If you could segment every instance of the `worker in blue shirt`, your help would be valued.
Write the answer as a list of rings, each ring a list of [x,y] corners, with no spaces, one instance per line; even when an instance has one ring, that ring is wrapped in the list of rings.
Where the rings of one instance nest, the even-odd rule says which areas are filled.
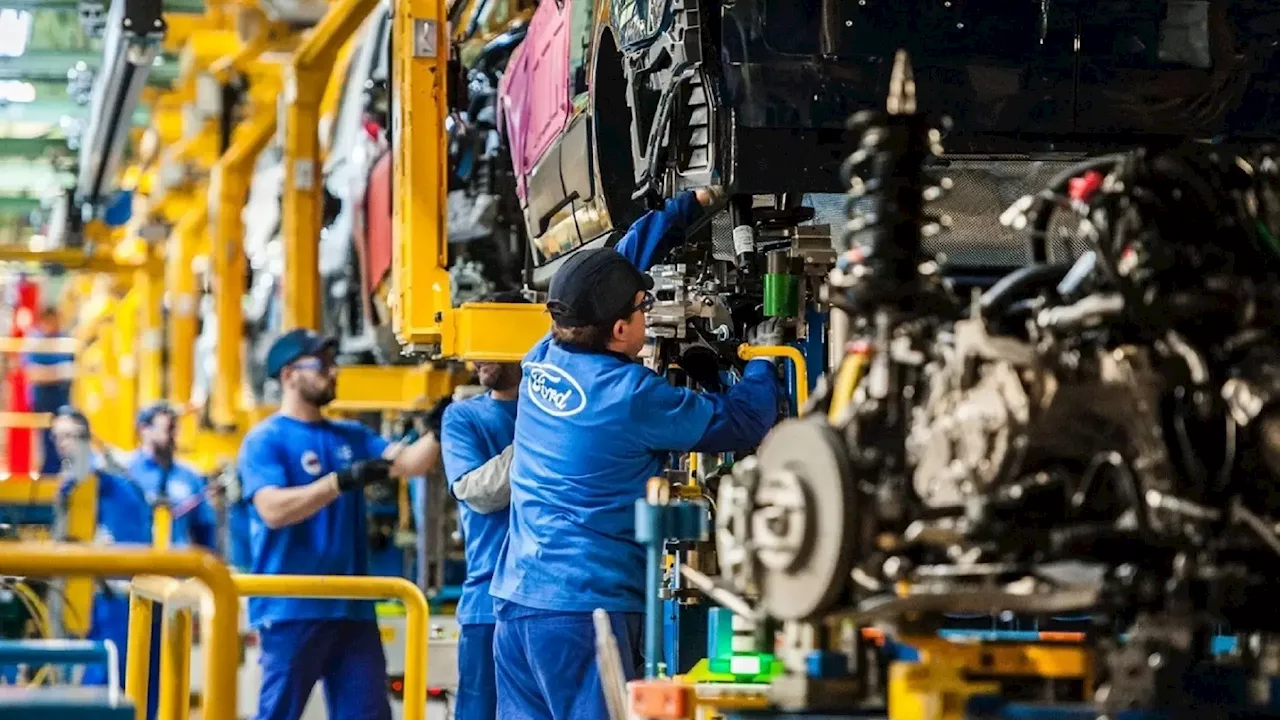
[[[70,404],[72,379],[74,374],[74,355],[69,353],[42,352],[25,354],[24,369],[28,386],[31,411],[41,413],[54,413],[60,408]],[[44,307],[39,312],[29,337],[40,339],[55,339],[63,337],[58,311],[53,307]],[[41,473],[53,476],[59,472],[61,464],[51,430],[41,430]]]
[[[141,488],[110,466],[102,455],[92,451],[90,444],[90,424],[84,415],[70,406],[63,406],[56,411],[50,430],[63,461],[59,493],[64,503],[76,484],[91,472],[96,476],[98,491],[96,544],[128,543],[145,545],[151,542],[149,507]],[[118,676],[122,689],[127,651],[130,577],[120,578],[104,578],[93,601],[87,640],[113,641],[117,649]],[[152,631],[148,718],[155,718],[158,697],[159,669],[159,615]],[[83,685],[106,685],[107,669],[99,664],[86,667],[82,681]]]
[[[673,385],[635,361],[645,345],[645,312],[653,305],[652,278],[641,273],[661,259],[716,197],[710,191],[680,194],[633,225],[613,249],[579,250],[554,275],[548,294],[553,330],[524,357],[510,479],[510,527],[491,586],[497,620],[494,643],[498,686],[498,716],[506,720],[593,720],[608,716],[599,677],[591,612],[598,607],[608,611],[629,678],[637,676],[640,665],[645,556],[635,537],[635,501],[643,497],[648,479],[658,475],[669,452],[749,450],[758,444],[777,419],[782,389],[772,361],[748,362],[740,380],[724,394],[705,394]],[[774,324],[752,330],[753,342],[777,343]]]
[[[392,445],[359,423],[326,419],[320,410],[335,399],[337,383],[336,340],[300,328],[280,336],[267,351],[266,370],[282,387],[280,411],[253,427],[242,442],[238,463],[242,487],[241,503],[247,503],[250,519],[251,571],[266,574],[367,575],[369,565],[367,520],[364,488],[425,472],[439,460],[439,446],[433,434],[410,445]],[[250,598],[249,623],[258,631],[261,650],[262,684],[258,720],[297,720],[316,682],[323,680],[329,717],[347,720],[390,720],[384,650],[371,601],[279,598]]]
[[[128,467],[129,475],[145,492],[150,504],[163,500],[169,504],[172,516],[171,542],[173,547],[185,547],[193,544],[216,550],[216,514],[205,481],[191,468],[175,460],[177,413],[165,403],[157,403],[143,409],[136,417],[140,448],[133,454]],[[162,480],[164,489],[161,494]]]
[[[459,680],[455,716],[458,720],[494,720],[497,716],[497,692],[493,651],[494,618],[489,586],[500,551],[508,533],[509,479],[521,369],[518,363],[477,363],[479,382],[488,392],[448,405],[441,423],[441,443],[447,483],[458,504],[459,525],[463,536],[467,575],[456,615],[460,628],[457,663]],[[486,299],[491,302],[525,302],[518,292],[496,294]]]

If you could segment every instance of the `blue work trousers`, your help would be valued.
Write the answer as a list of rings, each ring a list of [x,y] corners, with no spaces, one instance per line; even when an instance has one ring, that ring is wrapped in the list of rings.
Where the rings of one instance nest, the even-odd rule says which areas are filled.
[[[596,657],[595,631],[590,613],[559,613],[498,621],[495,629],[494,646],[498,696],[498,716],[504,720],[601,720],[608,717]],[[624,673],[628,680],[638,678],[642,664],[643,614],[621,613],[609,616],[623,662]]]
[[[461,626],[458,647],[458,661],[459,681],[455,714],[455,720],[494,720],[497,716],[497,689],[495,673],[494,646],[495,625],[491,624],[469,624]]]
[[[259,631],[261,652],[262,684],[257,720],[298,720],[317,681],[323,680],[328,718],[345,720],[391,720],[392,716],[387,688],[386,663],[379,628],[374,620],[324,620],[275,622]]]

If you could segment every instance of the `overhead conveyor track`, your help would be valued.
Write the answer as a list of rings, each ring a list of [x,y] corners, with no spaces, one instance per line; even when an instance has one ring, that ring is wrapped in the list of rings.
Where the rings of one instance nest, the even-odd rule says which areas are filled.
[[[138,103],[166,29],[161,0],[118,0],[112,3],[108,12],[100,79],[95,85],[91,105],[91,118],[82,143],[76,191],[78,200],[90,206],[98,205],[115,189],[121,158],[131,125],[129,121]]]

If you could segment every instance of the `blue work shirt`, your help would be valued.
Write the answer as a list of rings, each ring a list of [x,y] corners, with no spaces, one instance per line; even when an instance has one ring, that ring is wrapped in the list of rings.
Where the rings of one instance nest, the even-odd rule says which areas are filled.
[[[611,612],[643,612],[645,552],[635,538],[635,501],[643,497],[648,479],[660,473],[667,452],[744,450],[756,446],[776,420],[781,390],[776,371],[769,361],[748,362],[743,378],[724,394],[701,393],[673,386],[641,364],[619,354],[586,351],[558,343],[547,336],[524,359],[511,476],[511,511],[508,541],[501,553],[491,588],[501,618],[518,617],[522,607],[540,611],[589,612],[599,607]],[[683,234],[701,212],[692,193],[685,193],[637,221],[615,248],[643,271],[653,266]]]
[[[495,399],[490,392],[450,405],[443,414],[441,446],[446,479],[451,490],[459,479],[501,453],[514,441],[517,401]],[[482,514],[459,502],[459,521],[464,539],[467,573],[456,615],[460,625],[495,623],[489,587],[503,543],[506,539],[510,512],[506,509],[488,514]]]
[[[173,517],[171,537],[173,547],[184,547],[194,544],[214,549],[216,543],[216,517],[213,507],[205,496],[206,483],[193,469],[175,462],[169,471],[166,489]],[[141,450],[133,454],[128,467],[129,476],[146,494],[149,503],[158,495],[161,481],[165,470],[154,458]]]
[[[352,576],[368,575],[369,564],[366,507],[363,492],[346,492],[308,519],[294,525],[273,530],[261,518],[252,502],[255,493],[266,487],[302,487],[358,461],[382,457],[389,443],[366,427],[354,422],[326,420],[310,423],[276,413],[249,431],[241,445],[238,462],[242,485],[242,501],[248,509],[250,532],[251,572],[267,574],[302,574]],[[249,599],[249,620],[255,629],[283,621],[338,619],[374,620],[374,607],[371,601],[327,599],[255,598]]]
[[[30,403],[33,412],[54,412],[61,407],[70,404],[71,381],[67,380],[41,384],[30,383]],[[24,366],[54,366],[72,363],[75,355],[67,353],[29,353],[24,356]],[[29,335],[33,338],[42,338],[46,336],[33,330]]]

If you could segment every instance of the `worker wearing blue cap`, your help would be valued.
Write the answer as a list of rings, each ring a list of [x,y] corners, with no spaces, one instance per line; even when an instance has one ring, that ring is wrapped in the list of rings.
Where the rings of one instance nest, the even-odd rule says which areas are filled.
[[[336,340],[300,328],[280,336],[269,349],[265,366],[269,376],[279,380],[282,389],[280,410],[253,428],[243,440],[238,461],[243,496],[250,518],[251,571],[266,574],[362,575],[368,574],[368,536],[364,490],[367,486],[424,473],[438,461],[439,447],[433,434],[408,446],[393,446],[359,423],[326,419],[320,411],[335,398],[337,385]],[[250,598],[249,621],[260,635],[262,683],[258,720],[297,720],[316,682],[323,680],[329,717],[347,720],[390,720],[391,710],[386,688],[385,656],[371,601],[279,598]]]
[[[581,250],[569,258],[554,276],[548,293],[553,329],[524,359],[510,478],[510,528],[491,586],[497,620],[494,643],[498,686],[498,716],[506,720],[536,719],[583,720],[608,717],[600,682],[591,612],[598,607],[609,612],[628,678],[637,676],[640,662],[645,556],[635,537],[635,505],[650,478],[658,475],[669,451],[744,451],[757,445],[777,419],[782,387],[771,361],[748,362],[740,381],[724,394],[705,394],[674,386],[635,361],[646,344],[645,315],[653,303],[652,278],[642,273],[662,258],[715,199],[711,191],[682,194],[636,222],[613,249]],[[773,324],[753,329],[754,342],[775,343]]]
[[[495,619],[489,587],[500,551],[507,537],[509,493],[508,472],[511,461],[521,369],[518,363],[477,362],[478,379],[487,392],[449,405],[444,411],[441,427],[443,461],[448,487],[458,503],[459,524],[464,541],[466,577],[455,617],[459,624],[457,701],[455,711],[455,720],[494,720],[497,716],[497,692],[493,651]],[[512,303],[527,302],[518,292],[492,294],[485,301]]]
[[[211,495],[203,478],[192,468],[175,460],[177,413],[166,403],[157,403],[143,409],[138,415],[136,423],[139,437],[139,447],[130,460],[128,467],[129,475],[145,492],[150,503],[168,502],[172,517],[171,544],[175,547],[195,545],[216,549],[216,515]]]
[[[61,406],[55,413],[50,429],[58,455],[64,460],[60,477],[59,498],[64,502],[76,485],[91,473],[96,477],[98,493],[97,525],[94,543],[105,545],[118,543],[147,544],[151,543],[151,526],[148,505],[143,490],[108,462],[107,458],[91,449],[90,423],[82,413],[70,406]],[[129,578],[107,578],[102,581],[93,601],[87,639],[113,642],[117,649],[117,676],[123,688],[127,648],[129,607]],[[158,658],[160,619],[158,613],[153,624],[149,686],[153,689],[148,698],[148,718],[155,718],[158,698],[159,666]],[[85,685],[105,685],[108,677],[106,668],[99,664],[87,666],[81,682]]]

